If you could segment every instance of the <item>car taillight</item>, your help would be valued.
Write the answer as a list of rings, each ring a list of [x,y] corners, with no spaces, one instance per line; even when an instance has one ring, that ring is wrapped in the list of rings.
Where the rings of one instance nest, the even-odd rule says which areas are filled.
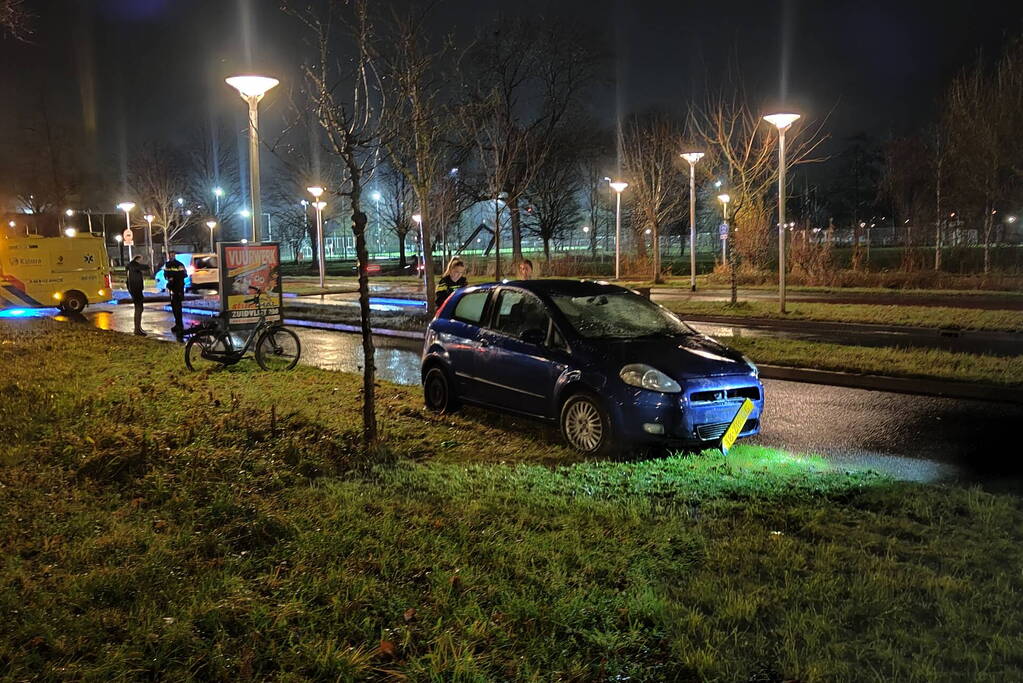
[[[379,273],[381,270],[381,266],[378,264],[371,264],[366,266],[366,273]]]

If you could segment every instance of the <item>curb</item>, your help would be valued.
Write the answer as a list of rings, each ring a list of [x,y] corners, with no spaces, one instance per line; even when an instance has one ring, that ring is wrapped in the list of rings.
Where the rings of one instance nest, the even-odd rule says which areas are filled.
[[[971,383],[859,374],[846,372],[758,364],[761,378],[829,385],[868,390],[966,400],[978,400],[1002,403],[1023,404],[1023,389]]]

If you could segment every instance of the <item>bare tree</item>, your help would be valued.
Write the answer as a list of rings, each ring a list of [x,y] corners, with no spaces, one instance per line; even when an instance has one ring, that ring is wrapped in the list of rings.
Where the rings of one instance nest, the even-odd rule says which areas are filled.
[[[399,264],[403,270],[407,264],[406,252],[408,235],[414,228],[412,216],[415,212],[416,201],[414,193],[407,178],[401,173],[390,167],[384,167],[378,170],[378,177],[384,190],[379,204],[380,208],[380,218],[385,228],[397,237],[399,249]]]
[[[138,204],[139,213],[133,214],[133,218],[140,227],[148,224],[139,218],[145,214],[154,215],[152,228],[162,235],[164,258],[169,257],[169,242],[187,229],[198,224],[199,214],[191,208],[192,204],[188,199],[188,186],[187,165],[180,151],[169,146],[150,143],[141,147],[129,164],[129,184]]]
[[[691,120],[694,131],[708,146],[712,156],[710,163],[702,162],[726,179],[731,201],[729,206],[732,231],[730,238],[730,251],[738,250],[743,260],[759,268],[765,268],[769,261],[769,248],[773,232],[771,228],[773,211],[769,204],[778,180],[777,153],[777,133],[762,119],[760,107],[753,106],[739,81],[722,88],[718,93],[710,95],[702,107],[692,113]],[[822,130],[826,119],[816,121],[801,121],[787,133],[787,165],[791,167],[824,160],[815,154],[826,137]]]
[[[621,150],[623,171],[630,184],[628,198],[641,220],[635,228],[642,231],[646,226],[651,230],[652,244],[652,277],[655,283],[662,282],[660,258],[660,240],[662,227],[681,218],[683,212],[686,183],[686,177],[682,172],[679,154],[682,149],[683,131],[678,121],[666,113],[651,113],[646,115],[632,117],[622,128]],[[637,239],[636,244],[643,245],[643,239]]]
[[[32,15],[26,7],[24,0],[0,0],[0,25],[9,35],[17,40],[28,41],[33,32],[31,25]]]
[[[599,64],[582,33],[558,23],[541,19],[525,20],[498,18],[494,30],[480,36],[464,56],[463,82],[466,101],[461,111],[462,124],[476,150],[476,164],[486,180],[486,194],[478,198],[493,200],[503,196],[510,218],[513,260],[521,260],[521,199],[538,169],[543,163],[564,124],[575,112],[586,87],[594,81]],[[500,230],[496,234],[497,258],[495,275],[500,276]],[[500,225],[500,208],[496,208],[495,225]]]
[[[239,190],[241,185],[237,151],[233,144],[225,144],[224,140],[234,140],[226,129],[214,129],[209,126],[196,129],[190,137],[186,162],[187,184],[187,195],[193,203],[202,205],[204,215],[213,217],[222,225],[228,223],[244,205],[244,199]],[[215,191],[218,187],[221,191],[218,195]]]
[[[362,207],[365,180],[380,139],[385,102],[381,98],[384,88],[378,71],[379,59],[366,0],[353,0],[343,5],[331,1],[322,13],[311,7],[298,10],[285,9],[298,18],[309,32],[316,50],[316,58],[302,66],[306,94],[320,126],[329,152],[336,158],[344,172],[344,184],[339,183],[334,194],[348,199],[356,243],[364,368],[363,379],[363,442],[368,454],[379,455],[378,430],[375,409],[375,351],[371,328],[368,281],[366,269],[369,260],[366,241],[368,218]]]
[[[578,196],[582,188],[576,141],[568,134],[560,139],[539,169],[526,191],[526,198],[529,203],[525,227],[543,240],[545,261],[550,262],[550,244],[552,240],[561,240],[572,229],[580,211]]]

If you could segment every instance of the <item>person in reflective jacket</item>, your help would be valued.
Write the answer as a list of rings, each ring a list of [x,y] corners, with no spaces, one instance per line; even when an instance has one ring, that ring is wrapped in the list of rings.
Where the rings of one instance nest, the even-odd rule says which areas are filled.
[[[187,271],[184,265],[176,259],[177,253],[172,251],[169,259],[163,266],[167,284],[167,289],[171,296],[171,306],[174,317],[175,323],[171,330],[179,339],[183,336],[184,328],[182,318],[182,305],[187,275]]]
[[[463,260],[458,257],[453,257],[450,261],[444,273],[437,283],[435,303],[438,310],[454,290],[464,287],[468,285],[468,281],[465,275],[466,266]]]

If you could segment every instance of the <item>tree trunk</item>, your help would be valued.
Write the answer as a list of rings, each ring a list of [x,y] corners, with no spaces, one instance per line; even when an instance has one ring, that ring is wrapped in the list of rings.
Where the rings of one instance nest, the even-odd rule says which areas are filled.
[[[376,453],[378,444],[377,424],[375,414],[375,351],[371,327],[368,280],[365,266],[369,263],[369,259],[365,235],[368,221],[365,213],[359,208],[358,199],[359,194],[358,177],[353,177],[352,207],[353,211],[353,231],[355,235],[361,321],[361,331],[364,359],[363,386],[363,441],[366,453],[373,457]]]
[[[990,206],[985,209],[984,234],[984,241],[983,250],[984,260],[983,271],[986,276],[990,271],[990,245],[993,226],[993,218]]]
[[[316,230],[315,221],[311,224],[307,225],[307,231],[311,248],[312,257],[310,260],[310,265],[309,267],[311,271],[318,271],[318,248]]]
[[[403,271],[407,264],[406,253],[406,234],[398,234],[399,250],[399,264]]]
[[[656,284],[662,284],[663,280],[661,276],[660,230],[659,226],[655,221],[652,227],[652,248],[653,282]]]
[[[509,197],[509,201],[512,247],[512,259],[513,263],[521,262],[523,258],[521,246],[521,218],[518,198],[514,198]]]
[[[941,267],[941,252],[942,232],[941,228],[942,218],[941,191],[941,180],[942,160],[939,158],[937,166],[936,199],[936,235],[935,244],[934,267],[934,271],[940,271]]]
[[[421,213],[421,248],[425,278],[425,296],[428,315],[432,317],[436,309],[435,284],[431,229],[428,196],[429,198],[429,188],[424,188],[423,195],[426,199],[420,199]]]
[[[545,261],[549,264],[551,262],[550,251],[550,239],[547,237],[543,237]]]

